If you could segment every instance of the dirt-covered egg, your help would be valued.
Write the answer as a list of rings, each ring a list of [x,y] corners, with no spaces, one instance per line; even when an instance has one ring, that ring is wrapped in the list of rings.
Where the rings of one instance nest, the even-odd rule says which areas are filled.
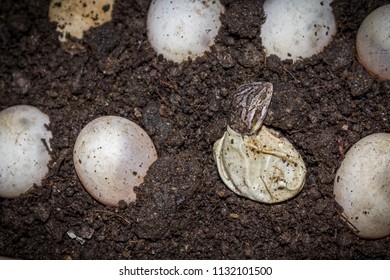
[[[49,8],[49,18],[51,22],[57,22],[57,30],[60,34],[59,39],[62,42],[67,41],[67,34],[79,39],[83,38],[83,33],[93,27],[96,27],[103,24],[103,23],[111,21],[114,0],[51,0]]]
[[[307,58],[322,51],[330,42],[336,31],[336,22],[330,4],[333,0],[266,0],[263,7],[266,19],[261,28],[261,35],[262,43],[267,55],[275,54],[282,59],[291,59],[295,61],[302,58]]]
[[[372,74],[383,80],[390,80],[390,8],[390,4],[387,4],[378,8],[368,15],[361,25],[357,33],[356,44],[358,58],[361,64]]]
[[[303,187],[306,175],[306,168],[303,160],[299,153],[287,139],[275,131],[262,125],[272,96],[273,85],[269,83],[251,83],[239,87],[233,99],[230,122],[222,138],[216,141],[213,148],[214,156],[219,174],[226,186],[238,195],[263,203],[277,203],[290,199],[299,193]]]
[[[87,124],[81,131],[76,140],[73,152],[73,159],[77,174],[82,184],[85,188],[95,199],[104,204],[109,205],[116,206],[121,199],[128,203],[136,200],[136,194],[133,189],[142,183],[147,172],[150,166],[157,158],[156,150],[150,138],[143,129],[133,122],[124,118],[115,116],[104,116],[96,119]]]
[[[347,153],[340,166],[336,174],[334,185],[334,194],[336,202],[342,207],[342,216],[353,229],[356,234],[360,237],[370,239],[382,238],[390,235],[390,133],[377,133],[365,137],[352,146]]]
[[[158,54],[162,54],[167,59],[176,62],[186,61],[189,57],[193,59],[204,54],[205,51],[210,51],[210,47],[214,44],[214,40],[221,26],[220,16],[224,12],[224,8],[219,0],[153,0],[150,5],[147,18],[148,39],[151,45]]]
[[[0,112],[0,197],[9,198],[15,198],[32,188],[34,184],[41,185],[41,181],[48,173],[48,165],[51,158],[49,153],[50,149],[50,140],[53,134],[47,129],[50,121],[48,116],[35,107],[27,105],[18,105],[5,109]]]

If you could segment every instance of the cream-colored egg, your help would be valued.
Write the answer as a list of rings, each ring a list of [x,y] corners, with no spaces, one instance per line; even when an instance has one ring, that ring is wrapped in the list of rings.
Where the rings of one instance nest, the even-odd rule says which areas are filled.
[[[343,209],[342,216],[353,229],[358,236],[363,238],[372,239],[380,238],[390,235],[390,133],[377,133],[368,136],[362,139],[352,146],[347,153],[336,174],[334,185],[334,190],[335,200]]]
[[[329,44],[336,32],[336,24],[332,9],[330,6],[331,0],[267,0],[264,4],[264,11],[266,18],[261,28],[261,39],[267,55],[275,54],[283,60],[288,59],[296,60],[309,57],[320,52]]]
[[[359,28],[356,40],[356,45],[359,61],[369,72],[383,80],[389,80],[390,78],[390,24],[390,4],[378,8],[368,15]]]
[[[103,23],[111,21],[114,0],[52,0],[49,9],[49,18],[51,22],[57,22],[57,30],[60,34],[59,39],[62,42],[67,41],[67,34],[79,39],[82,39],[84,31],[103,24]]]
[[[143,129],[133,122],[124,118],[115,116],[104,116],[96,119],[87,124],[82,130],[78,136],[74,148],[73,155],[73,159],[77,174],[81,182],[85,188],[92,196],[103,204],[116,206],[121,199],[129,203],[136,200],[136,195],[133,189],[141,184],[150,166],[157,158],[157,154],[154,146],[150,138]]]
[[[219,0],[208,0],[204,1],[200,0],[153,0],[150,5],[147,19],[148,37],[150,43],[157,53],[162,55],[167,59],[176,62],[186,61],[189,57],[193,59],[204,54],[205,51],[210,51],[210,47],[214,44],[214,40],[221,26],[220,16],[224,12],[224,8]]]
[[[14,198],[27,191],[35,185],[41,185],[42,179],[48,174],[48,164],[51,158],[49,153],[50,149],[50,141],[52,134],[47,127],[50,121],[48,116],[35,107],[27,105],[17,105],[6,109],[0,112],[0,197],[10,198]]]

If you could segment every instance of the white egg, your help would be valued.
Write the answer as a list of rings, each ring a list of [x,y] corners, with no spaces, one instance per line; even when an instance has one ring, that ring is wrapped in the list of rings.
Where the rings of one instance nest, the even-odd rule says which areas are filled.
[[[48,174],[48,164],[51,158],[49,153],[52,134],[46,127],[50,121],[48,116],[33,106],[25,105],[17,105],[6,109],[0,112],[0,197],[9,198],[14,198],[27,191],[35,184],[40,186],[42,179]]]
[[[85,188],[95,199],[104,204],[116,206],[121,199],[129,203],[136,200],[136,195],[133,188],[141,184],[150,166],[157,158],[156,150],[151,140],[145,131],[136,124],[124,118],[115,116],[104,116],[96,119],[87,124],[82,130],[78,136],[73,151],[73,159],[76,170],[81,182]]]
[[[359,61],[369,72],[383,80],[390,80],[390,32],[389,34],[390,26],[390,4],[378,8],[368,15],[359,28],[356,41],[356,45]]]
[[[336,24],[332,9],[330,6],[331,0],[292,0],[288,1],[282,0],[267,0],[264,4],[264,11],[266,18],[261,28],[261,35],[262,43],[267,55],[275,54],[283,60],[288,59],[296,60],[302,58],[307,58],[322,51],[330,42],[336,31]]]
[[[210,51],[210,47],[214,44],[214,40],[220,28],[221,24],[220,16],[224,12],[224,8],[219,0],[208,0],[204,1],[200,0],[153,0],[149,8],[147,20],[148,36],[150,43],[157,53],[162,55],[167,59],[176,62],[181,62],[187,60],[189,56],[193,59],[204,54],[205,51]]]
[[[67,41],[66,35],[69,34],[74,37],[80,39],[81,39],[85,30],[101,25],[106,22],[111,21],[114,0],[51,0],[49,8],[49,18],[51,22],[57,22],[57,31],[60,32],[59,40],[63,42]]]
[[[359,141],[348,151],[337,172],[334,185],[334,190],[335,200],[343,209],[342,216],[355,231],[358,236],[363,238],[372,239],[381,238],[390,235],[390,133],[378,133],[367,136]]]

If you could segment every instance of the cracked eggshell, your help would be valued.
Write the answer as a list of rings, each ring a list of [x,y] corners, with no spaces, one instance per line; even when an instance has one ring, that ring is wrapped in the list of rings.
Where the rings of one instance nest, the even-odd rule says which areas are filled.
[[[34,184],[41,185],[41,181],[48,174],[48,164],[51,158],[49,153],[52,134],[47,128],[50,122],[49,117],[38,109],[32,106],[26,105],[17,105],[6,109],[0,112],[0,197],[9,198],[15,198],[29,190]]]
[[[361,25],[358,31],[356,41],[356,45],[359,62],[372,74],[383,80],[390,80],[390,38],[389,34],[390,26],[390,4],[378,8],[368,15]]]
[[[337,172],[334,184],[334,192],[335,200],[343,209],[342,216],[355,231],[358,236],[362,238],[371,239],[381,238],[390,235],[390,133],[377,133],[367,136],[359,141],[348,151]]]
[[[226,131],[222,138],[216,141],[214,145],[213,150],[219,173],[226,186],[238,195],[260,202],[269,204],[282,202],[295,196],[300,192],[304,185],[306,174],[306,168],[303,160],[299,153],[287,139],[283,137],[273,130],[268,128],[263,125],[257,135],[248,136],[239,134],[228,126]]]
[[[267,55],[275,54],[283,60],[288,59],[295,61],[301,58],[307,58],[322,51],[330,42],[336,31],[336,24],[332,9],[330,6],[331,0],[292,0],[288,1],[282,0],[267,0],[264,4],[264,11],[266,18],[261,28],[261,39]]]
[[[86,190],[97,200],[106,205],[116,206],[121,199],[128,203],[136,200],[136,195],[133,188],[143,183],[146,174],[150,166],[157,158],[157,154],[154,146],[151,140],[145,131],[136,124],[122,117],[110,116],[104,116],[96,119],[87,124],[82,130],[77,138],[74,148],[73,155],[73,159],[77,174]]]
[[[83,33],[89,29],[103,24],[103,23],[111,21],[114,0],[52,0],[49,7],[49,18],[51,22],[57,22],[57,30],[60,34],[59,39],[62,42],[67,41],[66,35],[69,34],[74,37],[80,39],[83,37]]]
[[[147,18],[148,38],[151,45],[158,54],[162,54],[167,59],[178,63],[187,60],[189,56],[193,59],[204,54],[205,51],[210,51],[210,47],[214,44],[214,40],[221,26],[220,16],[224,12],[224,8],[219,0],[208,0],[204,1],[200,0],[153,0],[150,5]]]

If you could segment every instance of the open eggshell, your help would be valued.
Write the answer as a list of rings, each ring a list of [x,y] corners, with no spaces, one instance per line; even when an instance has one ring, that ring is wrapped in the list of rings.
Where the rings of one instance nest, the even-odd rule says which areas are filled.
[[[57,22],[57,31],[60,32],[59,40],[63,42],[67,41],[66,35],[69,34],[74,37],[80,39],[81,39],[85,30],[101,25],[106,22],[111,21],[114,0],[52,0],[49,9],[49,18],[51,22]]]
[[[216,141],[213,148],[215,158],[220,176],[228,188],[239,195],[259,202],[271,204],[285,201],[297,195],[302,189],[304,185],[306,174],[306,166],[300,154],[287,139],[280,135],[275,131],[266,127],[263,125],[258,133],[254,135],[243,135],[234,131],[228,126],[226,131],[222,138]]]
[[[381,238],[390,235],[390,133],[377,133],[367,136],[359,141],[348,151],[337,172],[334,185],[334,190],[335,200],[343,209],[342,216],[355,231],[358,236],[363,238],[372,239]]]
[[[261,28],[261,39],[267,55],[275,54],[283,60],[288,59],[296,60],[309,57],[320,52],[329,44],[336,32],[336,22],[332,10],[330,6],[331,0],[267,0],[264,4],[264,11],[266,18]]]
[[[87,124],[82,130],[77,138],[74,148],[73,157],[75,167],[80,180],[87,191],[96,199],[103,204],[116,206],[121,199],[129,203],[136,200],[136,195],[133,188],[141,184],[150,166],[157,158],[156,150],[151,140],[144,130],[134,123],[122,117],[110,116],[104,116],[96,119]]]
[[[148,38],[152,46],[158,54],[162,54],[167,59],[176,62],[181,62],[187,60],[189,56],[193,59],[204,54],[205,51],[209,51],[220,28],[221,24],[220,15],[224,12],[224,8],[219,0],[213,1],[209,0],[205,1],[199,0],[153,0],[149,8],[147,20]]]
[[[35,184],[40,186],[42,180],[48,172],[48,164],[51,158],[49,153],[52,134],[47,128],[50,122],[48,116],[35,107],[27,105],[17,105],[6,109],[0,112],[0,197],[9,198],[14,198],[27,191]]]
[[[390,4],[378,8],[368,15],[361,25],[357,33],[356,44],[359,62],[372,74],[383,80],[390,80],[390,38],[389,34],[390,26]]]

